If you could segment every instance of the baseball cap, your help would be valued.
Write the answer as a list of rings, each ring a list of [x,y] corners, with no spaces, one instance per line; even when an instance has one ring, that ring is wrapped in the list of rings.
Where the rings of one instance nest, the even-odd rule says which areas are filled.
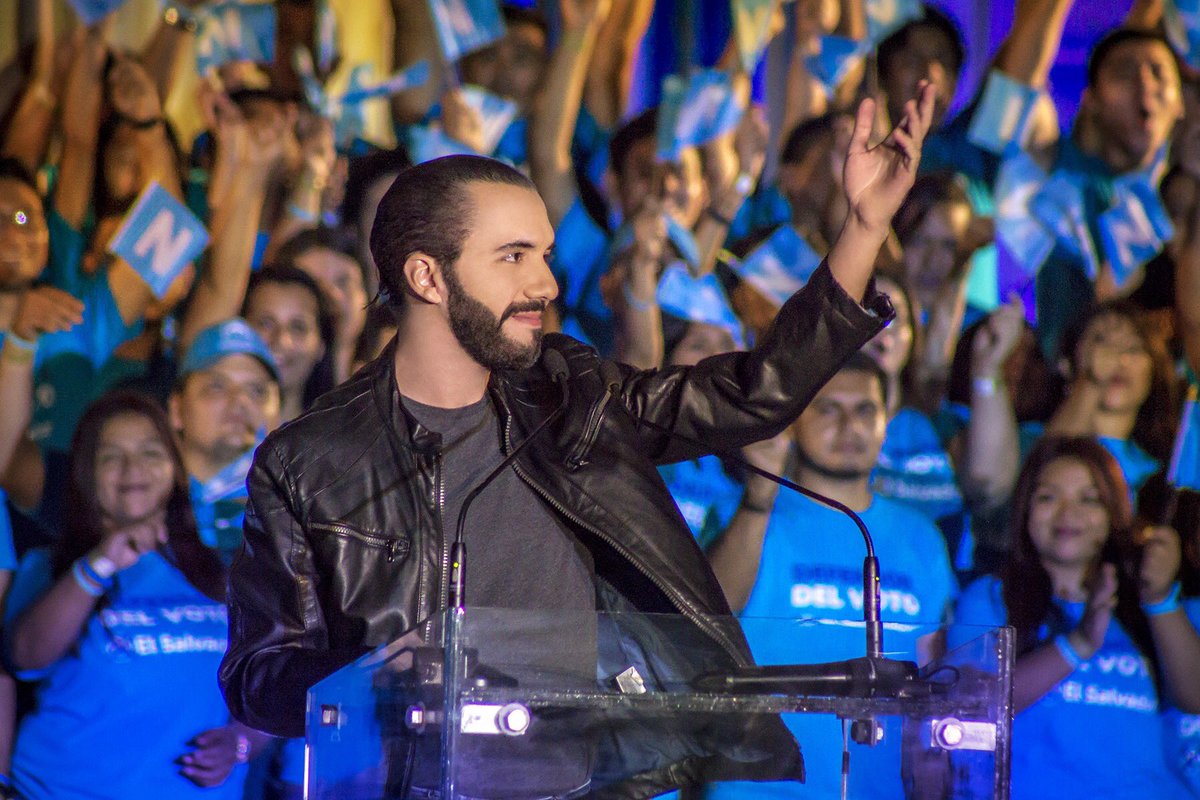
[[[178,379],[182,380],[191,373],[209,368],[222,358],[235,354],[250,355],[260,360],[277,383],[280,379],[278,369],[265,342],[244,319],[235,317],[210,326],[197,334],[179,366]]]

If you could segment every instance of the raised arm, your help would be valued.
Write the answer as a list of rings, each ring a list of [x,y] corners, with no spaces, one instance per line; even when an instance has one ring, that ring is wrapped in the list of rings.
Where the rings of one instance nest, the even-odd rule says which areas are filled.
[[[1181,559],[1179,535],[1171,528],[1164,526],[1151,526],[1143,532],[1141,543],[1143,552],[1140,579],[1140,600],[1147,613],[1166,692],[1175,705],[1187,713],[1200,713],[1200,635],[1180,605],[1170,600],[1176,590]]]
[[[660,198],[650,197],[642,205],[633,218],[634,243],[628,251],[617,256],[618,262],[611,267],[622,280],[621,294],[614,304],[617,347],[616,356],[619,361],[640,369],[656,369],[661,367],[665,356],[661,312],[656,296],[659,268],[667,238],[667,227]]]
[[[561,0],[560,4],[563,27],[561,38],[544,72],[543,83],[535,99],[529,130],[529,151],[531,175],[546,205],[551,222],[557,228],[578,194],[574,179],[571,155],[571,144],[580,107],[588,67],[601,27],[608,15],[610,0]]]
[[[54,195],[54,209],[73,229],[82,229],[90,205],[96,161],[100,112],[103,95],[101,78],[107,53],[103,29],[98,27],[88,31],[70,66],[65,86],[62,107],[71,111],[62,114],[61,123],[63,147]]]
[[[57,103],[53,86],[55,55],[54,13],[52,0],[36,0],[36,26],[37,34],[31,71],[5,134],[1,151],[4,156],[16,158],[31,172],[36,172],[43,161],[53,125]]]
[[[971,364],[972,386],[964,462],[960,475],[965,493],[977,508],[992,509],[1005,502],[1013,490],[1020,465],[1019,443],[1017,422],[1004,377],[1004,364],[1020,339],[1024,328],[1024,309],[1018,299],[992,313],[976,334],[972,343]]]
[[[179,352],[185,352],[197,332],[240,313],[248,281],[270,175],[282,154],[284,134],[281,121],[248,124],[234,104],[223,96],[217,99],[214,130],[217,142],[217,171],[237,176],[213,208],[213,241],[207,264],[198,277],[191,302],[181,322],[178,337]]]
[[[755,107],[748,110],[735,130],[705,145],[707,179],[711,188],[711,196],[708,207],[696,225],[695,237],[700,250],[700,260],[697,273],[704,276],[715,268],[720,249],[724,246],[732,220],[737,214],[757,183],[764,167],[769,139],[769,128],[761,109]],[[749,80],[741,76],[740,81]]]
[[[624,116],[632,85],[635,58],[650,22],[654,6],[653,0],[613,0],[612,7],[597,35],[602,46],[594,49],[586,74],[583,96],[588,111],[603,129],[612,130],[620,123]]]
[[[833,276],[851,297],[861,300],[867,288],[879,250],[889,235],[892,218],[914,182],[924,140],[932,124],[935,94],[932,86],[923,80],[918,91],[918,97],[906,102],[904,115],[889,135],[878,145],[867,147],[874,121],[875,100],[867,98],[859,106],[843,174],[843,185],[849,205],[849,212],[843,229],[828,254],[827,261]]]

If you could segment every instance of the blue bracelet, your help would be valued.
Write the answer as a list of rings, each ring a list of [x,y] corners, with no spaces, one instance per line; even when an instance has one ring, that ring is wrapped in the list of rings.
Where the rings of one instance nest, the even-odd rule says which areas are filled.
[[[3,334],[5,343],[10,344],[20,350],[31,353],[35,352],[37,348],[37,340],[31,341],[18,336],[10,330]]]
[[[79,563],[84,575],[91,581],[105,590],[111,589],[116,581],[112,575],[106,578],[97,573],[87,558],[80,558]]]
[[[1172,586],[1167,596],[1163,599],[1155,603],[1149,604],[1142,604],[1142,610],[1148,616],[1157,616],[1173,612],[1180,608],[1181,590],[1181,585],[1177,580]]]
[[[1054,638],[1053,642],[1062,657],[1070,666],[1072,671],[1076,670],[1086,661],[1077,652],[1070,642],[1067,634],[1059,634]]]
[[[101,597],[105,592],[104,588],[87,578],[81,566],[82,560],[75,561],[71,571],[76,583],[88,594],[93,597]]]

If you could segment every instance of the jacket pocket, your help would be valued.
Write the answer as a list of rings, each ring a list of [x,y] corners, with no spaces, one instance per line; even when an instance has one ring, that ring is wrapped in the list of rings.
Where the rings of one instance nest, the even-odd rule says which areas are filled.
[[[390,537],[377,532],[365,531],[342,522],[309,522],[309,528],[314,531],[333,536],[356,543],[367,548],[381,550],[389,563],[404,560],[411,550],[411,540],[408,536]]]

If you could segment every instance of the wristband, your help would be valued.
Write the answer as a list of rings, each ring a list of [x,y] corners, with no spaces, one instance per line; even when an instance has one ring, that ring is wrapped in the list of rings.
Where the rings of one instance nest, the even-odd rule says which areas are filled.
[[[1072,671],[1076,670],[1086,661],[1077,652],[1066,634],[1059,634],[1054,638],[1053,642],[1059,653],[1062,657],[1069,665]]]
[[[651,310],[656,304],[656,300],[644,301],[635,297],[628,282],[623,282],[623,293],[626,304],[634,311],[643,312]]]
[[[1158,616],[1173,612],[1180,608],[1181,586],[1177,580],[1173,585],[1165,598],[1155,603],[1147,604],[1142,604],[1142,610],[1148,616]]]
[[[17,335],[13,331],[9,331],[3,335],[6,344],[10,344],[19,349],[31,353],[35,352],[37,347],[37,341],[26,339]]]
[[[977,377],[972,379],[972,388],[974,393],[982,397],[991,397],[996,395],[997,391],[997,381],[992,377]]]
[[[294,203],[288,203],[286,207],[286,211],[289,215],[298,220],[305,223],[313,223],[317,221],[317,217],[315,213],[307,210]]]
[[[238,734],[236,738],[235,751],[235,759],[237,763],[242,764],[246,763],[250,760],[251,746],[248,737],[243,734]]]
[[[88,594],[93,597],[101,597],[106,590],[86,576],[82,568],[83,558],[75,561],[71,570],[72,576],[79,587]]]
[[[165,122],[165,118],[161,115],[139,120],[119,112],[114,112],[113,117],[117,121],[128,125],[136,130],[149,130]]]
[[[87,578],[103,588],[111,589],[115,581],[114,576],[117,570],[116,564],[105,556],[96,556],[92,558],[80,559],[82,571]]]

